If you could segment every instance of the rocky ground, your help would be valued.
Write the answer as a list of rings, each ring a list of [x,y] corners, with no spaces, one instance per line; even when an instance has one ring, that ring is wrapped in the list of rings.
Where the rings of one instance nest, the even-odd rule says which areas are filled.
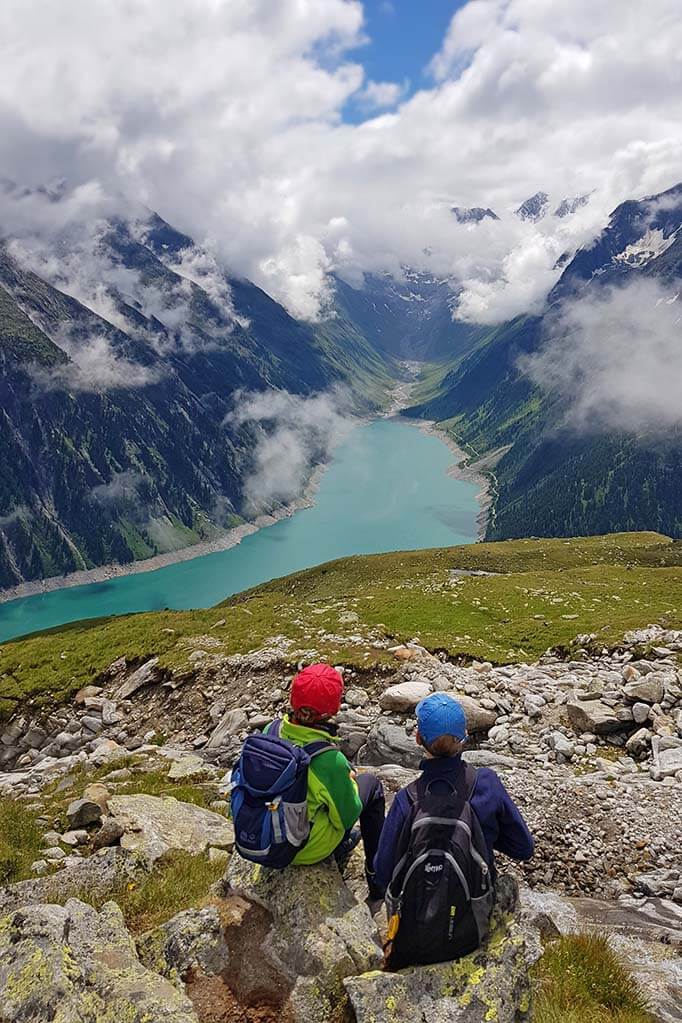
[[[331,964],[315,946],[304,963],[286,961],[282,933],[293,924],[275,889],[266,898],[241,877],[238,858],[232,857],[215,904],[172,922],[170,937],[160,926],[133,941],[119,913],[101,901],[155,871],[170,853],[205,858],[216,878],[225,871],[233,840],[223,782],[245,736],[285,709],[293,667],[287,664],[287,639],[276,637],[249,655],[223,656],[211,636],[195,637],[191,672],[161,671],[155,658],[133,665],[120,658],[68,705],[32,713],[28,703],[6,724],[0,738],[0,795],[30,809],[42,829],[43,845],[21,879],[0,888],[0,945],[10,940],[11,955],[0,960],[0,993],[17,996],[1,1020],[47,1020],[57,1004],[64,1020],[144,1019],[263,1022],[285,1010],[295,1020],[320,1019],[320,989],[330,1007],[349,997],[358,1021],[405,1018],[386,1015],[384,1006],[412,997],[409,986],[381,988],[385,1015],[377,1014],[377,988],[363,980],[339,982],[373,968],[378,935],[362,903],[362,884],[348,877],[358,899],[343,885],[332,931],[341,942]],[[682,941],[682,836],[682,633],[651,626],[629,633],[616,649],[600,649],[592,636],[578,637],[567,660],[550,651],[534,664],[453,664],[414,643],[391,649],[394,663],[346,673],[345,702],[338,720],[343,750],[363,769],[377,770],[390,794],[413,777],[420,760],[413,736],[415,703],[432,691],[453,691],[464,703],[472,739],[469,759],[496,769],[523,811],[538,842],[533,862],[510,869],[528,890],[550,900],[554,919],[572,900],[597,900],[624,913],[654,914],[645,939],[667,949],[658,985],[647,975],[660,1020],[674,1020],[675,984],[682,993],[682,964],[675,949]],[[246,983],[240,951],[252,926],[257,947],[270,947],[272,974],[268,983]],[[483,1019],[438,1001],[439,974],[425,986],[424,1020]],[[92,965],[94,934],[124,962],[128,986]],[[51,977],[42,1007],[30,1014],[29,962]],[[71,944],[80,974],[59,967],[56,946],[64,933],[76,936]],[[118,1011],[132,983],[143,992],[136,1015],[121,1017]],[[329,936],[325,917],[305,920],[311,934]],[[171,961],[184,948],[190,960],[169,966],[158,948],[169,946]],[[518,1009],[526,998],[521,979],[507,996]],[[73,1007],[88,995],[93,1015],[77,1016]],[[293,975],[309,978],[306,994],[294,995]],[[164,1005],[163,1014],[144,1016],[146,1001]],[[80,899],[97,892],[97,909]],[[343,937],[350,920],[361,929]]]

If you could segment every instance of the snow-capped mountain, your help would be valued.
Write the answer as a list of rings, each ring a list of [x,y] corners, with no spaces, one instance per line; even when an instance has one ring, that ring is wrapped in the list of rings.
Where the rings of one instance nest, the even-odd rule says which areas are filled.
[[[554,211],[554,216],[560,218],[572,215],[580,208],[588,204],[589,200],[589,194],[585,194],[572,198],[564,198]]]
[[[477,223],[485,219],[499,220],[500,219],[492,209],[481,207],[473,207],[469,208],[457,206],[452,206],[451,211],[459,223],[466,224]]]
[[[549,206],[549,197],[547,193],[543,191],[539,191],[532,196],[524,201],[515,211],[516,215],[522,220],[536,222],[544,217]]]

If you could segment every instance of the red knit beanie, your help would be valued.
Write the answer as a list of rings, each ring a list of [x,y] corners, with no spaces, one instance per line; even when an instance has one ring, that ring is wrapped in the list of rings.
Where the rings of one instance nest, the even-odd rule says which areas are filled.
[[[295,710],[302,708],[309,708],[315,711],[321,716],[336,714],[339,710],[344,688],[343,680],[339,672],[327,664],[317,663],[307,667],[297,674],[292,683],[290,695],[291,706]]]

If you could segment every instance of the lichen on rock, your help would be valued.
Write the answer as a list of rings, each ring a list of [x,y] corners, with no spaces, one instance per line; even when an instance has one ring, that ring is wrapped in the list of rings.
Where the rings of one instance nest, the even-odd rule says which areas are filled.
[[[407,968],[396,973],[377,972],[343,979],[357,1023],[397,1023],[402,1020],[415,1019],[428,1023],[514,1023],[526,1018],[530,1005],[530,985],[526,961],[524,934],[518,922],[510,915],[498,919],[488,945],[461,959],[452,962]]]
[[[229,865],[224,884],[225,894],[242,899],[248,907],[235,932],[242,954],[233,957],[229,927],[227,935],[231,955],[230,984],[241,997],[271,994],[262,987],[264,976],[269,976],[283,1013],[297,1023],[342,1020],[347,1009],[347,999],[343,986],[345,977],[375,969],[382,963],[382,956],[377,928],[365,904],[357,901],[345,884],[335,864],[328,861],[312,866],[275,871],[249,863],[234,854]],[[253,976],[251,958],[259,961],[259,975]],[[253,947],[253,957],[247,952]]]
[[[3,1023],[36,1023],[52,1019],[57,1023],[198,1023],[189,999],[166,980],[145,968],[138,959],[133,941],[125,927],[120,909],[113,903],[107,903],[100,912],[72,898],[63,906],[50,905],[28,906],[14,911],[0,920],[0,1000]]]

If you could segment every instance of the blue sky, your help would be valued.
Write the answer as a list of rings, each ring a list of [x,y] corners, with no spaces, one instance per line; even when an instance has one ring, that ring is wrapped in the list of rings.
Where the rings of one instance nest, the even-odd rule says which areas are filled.
[[[408,95],[422,88],[432,86],[433,82],[426,66],[440,47],[453,14],[464,5],[465,0],[364,0],[365,30],[370,41],[351,56],[365,67],[368,79],[379,82],[389,81],[398,82],[409,81]],[[367,116],[367,111],[360,109],[357,103],[350,103],[344,114],[346,120],[357,121]]]

